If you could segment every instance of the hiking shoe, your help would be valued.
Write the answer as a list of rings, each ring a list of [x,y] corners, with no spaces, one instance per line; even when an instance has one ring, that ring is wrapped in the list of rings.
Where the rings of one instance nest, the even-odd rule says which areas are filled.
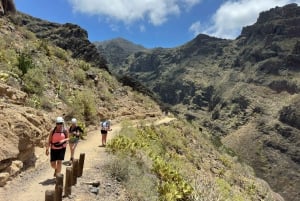
[[[64,163],[66,166],[71,166],[72,163],[69,161],[68,161]]]

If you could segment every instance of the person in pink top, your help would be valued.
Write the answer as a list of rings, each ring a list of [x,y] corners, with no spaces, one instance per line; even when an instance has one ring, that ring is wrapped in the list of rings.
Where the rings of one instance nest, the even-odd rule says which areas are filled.
[[[57,117],[56,121],[56,125],[54,129],[50,132],[46,146],[46,155],[49,155],[49,147],[50,149],[50,159],[51,167],[55,170],[54,175],[55,177],[57,173],[61,173],[62,163],[64,159],[66,150],[67,142],[69,139],[69,134],[68,130],[64,128],[64,119],[61,117]]]

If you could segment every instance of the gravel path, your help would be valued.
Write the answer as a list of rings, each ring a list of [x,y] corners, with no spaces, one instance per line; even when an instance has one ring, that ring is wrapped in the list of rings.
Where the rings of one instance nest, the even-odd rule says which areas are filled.
[[[75,158],[79,158],[80,153],[85,153],[85,160],[83,172],[83,175],[77,179],[77,184],[72,187],[72,194],[68,197],[63,198],[64,201],[102,201],[106,200],[115,201],[127,201],[126,192],[120,183],[110,177],[103,169],[113,156],[106,152],[104,147],[100,147],[101,141],[101,133],[96,129],[95,131],[89,132],[86,140],[80,141],[76,149]],[[45,201],[45,190],[54,190],[55,184],[55,179],[53,176],[53,170],[50,166],[49,159],[45,154],[45,148],[36,148],[36,155],[37,159],[35,167],[23,172],[13,180],[8,183],[5,187],[0,188],[0,201]],[[91,192],[91,186],[84,183],[93,181],[100,181],[100,186],[97,194]],[[118,133],[121,128],[120,125],[113,125],[113,129],[108,135],[108,141]],[[166,117],[166,118],[156,121],[155,124],[163,124],[174,119]],[[70,152],[68,147],[65,158],[68,161]],[[62,173],[65,175],[67,165],[63,165]],[[66,160],[62,163],[65,164]]]
[[[101,141],[101,136],[100,131],[96,130],[88,133],[87,140],[80,141],[76,149],[75,158],[79,158],[80,153],[85,153],[85,160],[83,173],[82,177],[78,178],[76,185],[72,187],[72,193],[70,197],[63,198],[63,200],[76,201],[83,200],[81,201],[94,200],[126,200],[124,195],[125,193],[121,186],[117,181],[113,181],[103,170],[108,161],[110,156],[105,151],[105,147],[100,147]],[[50,166],[49,159],[45,154],[45,148],[36,148],[36,155],[37,159],[35,167],[23,172],[16,178],[4,187],[0,188],[0,201],[45,201],[45,190],[54,190],[55,184],[55,179],[53,176],[53,170]],[[90,190],[91,186],[83,183],[92,181],[100,181],[99,194],[91,193]],[[113,131],[109,132],[108,136],[108,140],[112,138],[119,130],[120,126],[113,126]],[[66,152],[65,158],[67,161],[70,157],[69,147]],[[65,174],[67,165],[63,165],[62,173]],[[65,164],[66,160],[62,163]]]

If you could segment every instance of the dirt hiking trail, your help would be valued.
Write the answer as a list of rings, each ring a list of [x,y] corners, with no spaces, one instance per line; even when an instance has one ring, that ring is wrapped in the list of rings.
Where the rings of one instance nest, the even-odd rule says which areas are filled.
[[[109,161],[111,156],[106,152],[104,147],[101,147],[101,135],[99,130],[88,132],[86,140],[81,140],[78,144],[75,153],[75,158],[79,158],[80,153],[85,153],[85,157],[83,175],[77,179],[77,184],[72,187],[72,192],[71,196],[62,198],[63,200],[72,201],[102,200],[121,201],[127,200],[125,191],[120,183],[114,180],[102,170]],[[53,176],[54,171],[50,166],[49,157],[45,155],[45,148],[36,148],[36,162],[35,167],[27,170],[23,172],[11,181],[5,186],[0,189],[0,201],[45,201],[45,190],[54,190],[55,186],[55,179]],[[90,191],[90,186],[83,183],[91,181],[100,181],[100,186],[98,194],[92,193]],[[108,141],[118,134],[121,128],[120,123],[112,126],[112,130],[108,135]],[[67,146],[65,161],[63,161],[62,172],[65,178],[66,168],[66,163],[70,158],[70,153],[69,146]],[[162,124],[173,120],[175,118],[165,117],[165,118],[155,121],[154,124]]]

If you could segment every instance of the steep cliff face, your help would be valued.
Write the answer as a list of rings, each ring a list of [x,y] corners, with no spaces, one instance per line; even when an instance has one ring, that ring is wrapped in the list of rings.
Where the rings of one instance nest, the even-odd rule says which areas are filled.
[[[300,7],[295,4],[291,4],[283,7],[278,7],[262,13],[255,24],[244,28],[240,36],[235,40],[224,40],[211,37],[201,34],[193,40],[179,47],[168,49],[159,48],[146,52],[137,52],[131,55],[123,62],[122,66],[114,66],[115,70],[120,74],[127,74],[142,82],[148,87],[159,95],[162,101],[170,105],[176,113],[199,125],[202,131],[211,133],[213,139],[219,138],[227,146],[234,150],[240,157],[255,168],[257,174],[269,182],[271,186],[288,200],[299,200],[300,177],[299,150],[300,137],[299,132],[299,115],[297,110],[300,94],[300,41]]]

